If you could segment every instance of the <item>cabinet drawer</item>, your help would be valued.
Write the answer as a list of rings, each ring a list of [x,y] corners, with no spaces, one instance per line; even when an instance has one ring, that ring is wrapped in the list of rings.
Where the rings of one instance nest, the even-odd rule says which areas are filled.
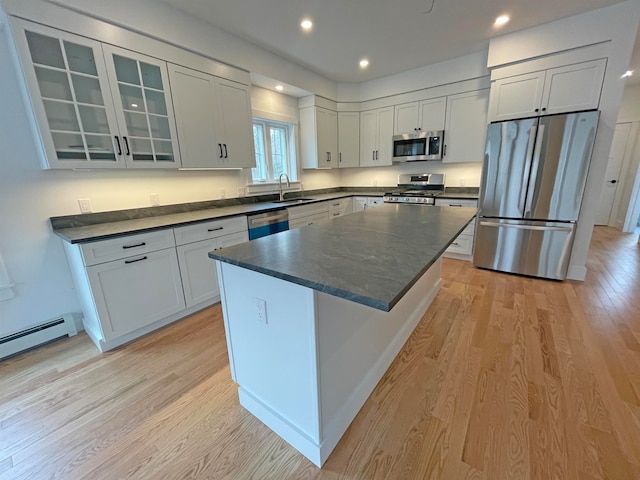
[[[319,202],[310,204],[287,208],[289,220],[304,217],[328,212],[328,207],[330,202]]]
[[[468,255],[471,255],[473,251],[473,236],[461,234],[453,242],[446,250],[446,252],[453,253]]]
[[[329,208],[329,218],[331,218],[351,213],[353,212],[352,199],[350,198],[345,198],[341,199],[333,200],[328,202]]]
[[[316,214],[297,218],[289,221],[289,228],[292,229],[311,225],[328,219],[328,213],[318,213]]]
[[[172,229],[167,229],[142,234],[132,235],[94,242],[82,244],[80,248],[85,266],[94,265],[110,261],[151,252],[175,246],[175,242]]]
[[[446,206],[469,207],[477,207],[477,200],[473,199],[444,199],[436,198],[435,206]]]
[[[205,222],[187,226],[174,228],[175,239],[176,245],[182,245],[194,242],[219,237],[225,235],[246,231],[248,230],[246,216],[240,216]]]

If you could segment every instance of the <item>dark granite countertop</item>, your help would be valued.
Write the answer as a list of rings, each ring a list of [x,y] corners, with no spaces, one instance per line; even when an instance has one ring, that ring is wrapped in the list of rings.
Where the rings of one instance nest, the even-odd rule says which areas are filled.
[[[260,196],[153,207],[87,214],[54,217],[50,219],[54,233],[64,240],[73,244],[90,242],[162,229],[176,227],[239,215],[270,211],[301,205],[300,203],[276,203],[278,196],[272,194]],[[301,197],[314,199],[301,204],[320,202],[354,196],[380,196],[394,187],[343,187],[315,191],[289,192],[284,199],[293,199]],[[448,190],[439,198],[477,198],[477,193],[468,193],[469,187],[460,193],[455,187],[452,191]]]
[[[287,231],[209,253],[210,258],[239,266],[388,312],[440,256],[477,213],[475,208],[464,208],[387,204],[380,207],[322,222],[306,227]]]

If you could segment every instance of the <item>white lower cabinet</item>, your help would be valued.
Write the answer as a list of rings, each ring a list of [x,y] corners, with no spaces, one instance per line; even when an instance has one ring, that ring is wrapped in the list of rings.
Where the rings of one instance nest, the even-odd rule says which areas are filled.
[[[194,312],[216,301],[220,295],[214,261],[208,258],[209,251],[248,241],[246,215],[233,217],[190,225],[81,244],[64,244],[84,314],[83,323],[88,334],[101,351],[109,350]]]
[[[327,220],[329,218],[328,213],[319,213],[312,215],[310,215],[289,220],[289,229],[293,229],[306,226],[309,226],[319,222]]]
[[[475,221],[472,221],[452,243],[446,250],[444,256],[455,258],[470,259],[473,253],[475,230]],[[473,199],[446,199],[436,198],[436,206],[465,207],[477,208],[477,200]]]
[[[132,332],[180,311],[185,308],[185,304],[175,247],[95,265],[87,267],[88,278],[102,329],[104,340],[108,341]]]
[[[334,200],[329,202],[328,201],[329,214],[329,218],[334,218],[345,215],[353,213],[353,201],[351,197]]]
[[[353,197],[353,213],[365,210],[369,208],[374,208],[384,204],[383,197],[366,197],[362,196],[360,197]]]
[[[208,252],[218,249],[249,241],[248,232],[244,231],[187,244],[177,246],[177,252],[184,291],[186,306],[191,307],[207,301],[217,300],[219,296],[219,288],[215,264],[214,260],[208,259]]]

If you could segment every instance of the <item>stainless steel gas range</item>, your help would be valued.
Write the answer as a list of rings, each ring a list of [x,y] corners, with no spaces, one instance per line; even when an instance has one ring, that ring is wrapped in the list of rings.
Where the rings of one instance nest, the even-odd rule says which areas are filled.
[[[383,199],[385,203],[398,203],[422,205],[435,205],[435,197],[443,193],[445,189],[444,180],[446,175],[442,174],[400,174],[398,177],[398,189],[391,192],[385,193]]]

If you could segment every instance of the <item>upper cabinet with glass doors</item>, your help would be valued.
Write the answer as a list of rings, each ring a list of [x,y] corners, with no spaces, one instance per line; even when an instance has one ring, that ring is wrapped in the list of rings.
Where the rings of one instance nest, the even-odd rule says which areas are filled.
[[[15,19],[13,25],[15,29],[14,36],[37,122],[44,155],[43,167],[60,169],[71,168],[176,168],[180,166],[171,99],[165,63],[128,51],[114,48],[89,39],[28,22]]]

